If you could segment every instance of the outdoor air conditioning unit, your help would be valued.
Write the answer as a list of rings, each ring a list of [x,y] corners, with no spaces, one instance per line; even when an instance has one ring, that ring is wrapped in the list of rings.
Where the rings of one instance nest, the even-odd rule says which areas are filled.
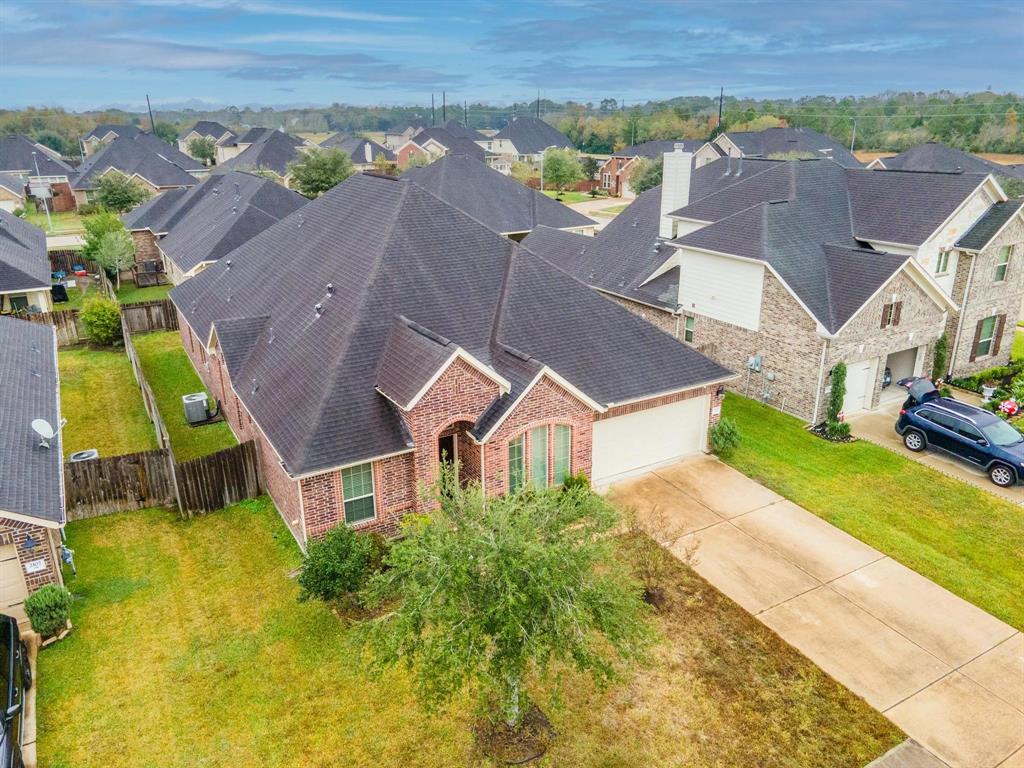
[[[205,421],[209,417],[208,408],[208,395],[204,392],[189,394],[182,397],[182,401],[184,406],[186,421],[190,424],[194,424]]]
[[[68,461],[71,463],[75,463],[97,459],[99,458],[99,453],[97,449],[87,449],[75,452],[69,455]]]

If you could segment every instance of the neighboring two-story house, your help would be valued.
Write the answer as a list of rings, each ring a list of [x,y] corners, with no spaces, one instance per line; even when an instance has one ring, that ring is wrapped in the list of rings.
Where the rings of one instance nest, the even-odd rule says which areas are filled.
[[[118,137],[133,137],[138,135],[142,132],[137,126],[126,124],[100,124],[89,131],[82,139],[83,155],[88,158]]]
[[[411,181],[357,174],[250,240],[171,292],[186,350],[207,387],[222,402],[224,414],[238,438],[257,442],[265,484],[300,546],[341,524],[393,534],[405,513],[423,508],[418,489],[436,479],[441,462],[458,460],[462,480],[477,480],[488,494],[561,483],[568,474],[585,472],[597,485],[705,450],[730,372],[693,349],[680,344],[509,239],[503,237]]]
[[[829,160],[773,161],[725,158],[694,170],[691,155],[680,150],[665,155],[664,186],[645,193],[592,240],[538,229],[524,243],[683,341],[744,373],[735,388],[812,422],[822,420],[831,369],[840,360],[848,365],[846,413],[876,407],[885,396],[899,397],[891,382],[903,377],[930,373],[935,340],[951,329],[952,371],[991,366],[1008,355],[1010,334],[1021,302],[1021,286],[1004,276],[1012,275],[1014,224],[1020,208],[1008,202],[995,180],[985,175],[882,172],[844,168]],[[962,257],[987,274],[984,290],[970,286],[959,266]],[[974,247],[984,256],[980,268],[976,256],[958,256]]]
[[[613,153],[599,168],[598,177],[601,189],[611,196],[633,199],[636,195],[629,183],[629,179],[638,158],[645,158],[654,162],[660,163],[665,152],[673,151],[674,146],[681,143],[686,151],[694,153],[694,166],[699,167],[724,155],[717,146],[703,140],[653,140],[624,148]]]
[[[23,219],[0,209],[0,314],[27,312],[52,312],[51,283],[51,269],[47,251],[46,235],[42,230]]]
[[[504,156],[510,160],[532,163],[539,162],[545,150],[552,147],[560,149],[573,149],[572,142],[552,125],[537,117],[524,116],[514,118],[494,136],[489,138],[484,146],[488,151]]]
[[[847,168],[858,168],[863,167],[850,150],[829,136],[806,128],[775,127],[757,131],[728,131],[720,134],[712,141],[723,153],[735,158],[741,157],[770,159],[781,156],[806,155],[830,159]]]
[[[69,178],[74,177],[75,171],[61,159],[59,153],[22,135],[10,134],[0,138],[0,173],[6,176],[4,184],[9,193],[0,192],[0,207],[9,210],[22,205],[4,205],[3,200],[15,201],[19,199],[23,201],[33,200],[32,189],[38,185],[44,186],[51,195],[47,202],[52,213],[75,210],[76,202],[69,183]],[[17,183],[13,179],[20,180],[20,191]]]
[[[192,156],[188,145],[195,139],[213,139],[215,150],[214,164],[216,162],[216,148],[233,143],[237,136],[230,130],[218,122],[201,120],[178,136],[178,148],[182,153]]]
[[[171,283],[178,284],[194,276],[257,234],[304,205],[308,199],[270,179],[238,171],[214,174],[192,188],[175,190],[148,201],[122,217],[125,226],[131,233],[136,249],[136,268],[147,271],[164,271]]]
[[[360,172],[377,170],[378,164],[383,163],[388,170],[394,169],[398,163],[395,153],[389,149],[367,138],[355,136],[346,136],[342,134],[335,134],[322,141],[319,146],[324,149],[340,149],[349,156],[355,169]]]
[[[222,161],[218,160],[219,170],[235,170],[271,174],[282,184],[288,186],[290,179],[289,165],[300,159],[302,151],[310,145],[305,140],[280,131],[262,128],[253,128],[241,137],[233,147],[239,151]],[[231,145],[222,145],[218,150],[228,150]]]

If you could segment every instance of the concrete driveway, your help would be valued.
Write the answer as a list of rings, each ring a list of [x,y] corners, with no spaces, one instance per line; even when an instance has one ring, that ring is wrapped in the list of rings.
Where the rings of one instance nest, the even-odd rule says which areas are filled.
[[[716,460],[701,456],[613,485],[608,495],[622,506],[634,508],[641,518],[662,520],[657,534],[665,546],[682,558],[695,551],[691,564],[696,571],[855,693],[860,695],[951,768],[1007,768],[1024,765],[1024,634]]]
[[[1019,485],[1005,490],[993,484],[985,473],[944,452],[928,449],[918,454],[906,449],[899,434],[895,432],[894,425],[898,417],[902,399],[898,399],[882,405],[874,411],[866,411],[848,418],[852,434],[859,438],[871,441],[955,478],[976,486],[988,492],[1024,506],[1024,485]]]

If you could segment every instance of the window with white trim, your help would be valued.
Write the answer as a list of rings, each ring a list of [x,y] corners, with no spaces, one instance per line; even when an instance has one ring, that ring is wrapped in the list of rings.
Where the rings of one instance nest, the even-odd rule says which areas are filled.
[[[948,273],[949,269],[949,259],[951,251],[947,250],[943,250],[938,253],[935,275],[944,275]]]
[[[545,488],[548,484],[548,428],[546,425],[532,429],[530,433],[530,450],[531,454],[530,473],[531,485],[537,489]]]
[[[572,428],[567,425],[554,425],[554,454],[553,467],[554,471],[553,482],[557,485],[562,485],[571,471],[571,450]]]
[[[686,316],[684,323],[684,341],[692,344],[694,340],[695,324],[695,318],[692,316]]]
[[[345,523],[353,524],[373,519],[375,515],[374,490],[372,463],[366,463],[342,469],[342,474]]]
[[[991,316],[984,319],[980,322],[980,326],[978,340],[975,349],[975,357],[982,357],[991,354],[997,321],[997,316]]]
[[[514,493],[522,488],[525,480],[525,465],[524,436],[521,435],[509,441],[508,446],[508,472],[509,492]]]
[[[994,279],[995,282],[1005,282],[1009,261],[1014,247],[1010,245],[1006,245],[1001,248],[998,254],[996,263]]]

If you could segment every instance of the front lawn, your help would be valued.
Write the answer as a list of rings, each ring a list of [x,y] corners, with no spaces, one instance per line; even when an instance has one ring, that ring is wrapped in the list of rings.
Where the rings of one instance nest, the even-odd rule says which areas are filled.
[[[742,445],[725,461],[756,480],[919,573],[1019,629],[1024,627],[1024,508],[866,441],[844,444],[830,443],[807,432],[799,420],[764,405],[729,393],[722,414],[736,421],[742,434]]]
[[[565,204],[570,204],[588,201],[594,199],[600,198],[593,198],[587,193],[572,191],[568,191],[560,193],[553,190],[545,190],[544,194]]]
[[[630,206],[628,203],[626,204],[615,205],[592,212],[593,215],[610,218],[613,218]]]
[[[61,412],[67,423],[61,432],[65,458],[72,452],[95,447],[102,457],[152,450],[158,447],[153,426],[146,413],[138,386],[133,375],[130,362],[123,350],[76,347],[66,347],[59,350]]]
[[[40,766],[83,768],[233,766],[415,766],[425,768],[472,765],[469,702],[430,718],[414,702],[408,676],[400,669],[374,679],[364,671],[352,632],[320,603],[296,603],[297,585],[288,575],[300,563],[298,549],[272,505],[264,497],[188,521],[164,511],[132,512],[70,523],[67,530],[80,575],[69,583],[74,595],[72,635],[39,653],[38,742]],[[559,737],[542,766],[631,766],[860,768],[904,738],[895,727],[683,565],[673,565],[668,586],[675,608],[657,620],[665,641],[654,651],[652,666],[604,694],[570,674],[563,679],[563,709],[547,709]]]
[[[82,223],[82,218],[76,211],[62,212],[50,212],[50,219],[53,228],[49,227],[46,213],[29,210],[25,216],[26,220],[50,234],[71,234],[85,232]]]
[[[120,289],[116,293],[119,303],[123,305],[128,304],[152,301],[166,298],[168,293],[174,286],[170,284],[154,286],[149,286],[140,288],[135,286],[131,281],[123,281]]]
[[[145,376],[155,395],[158,407],[168,432],[175,458],[180,462],[214,453],[237,444],[229,425],[224,421],[197,427],[190,427],[185,420],[181,396],[206,390],[181,345],[180,337],[177,331],[163,331],[132,336]]]

